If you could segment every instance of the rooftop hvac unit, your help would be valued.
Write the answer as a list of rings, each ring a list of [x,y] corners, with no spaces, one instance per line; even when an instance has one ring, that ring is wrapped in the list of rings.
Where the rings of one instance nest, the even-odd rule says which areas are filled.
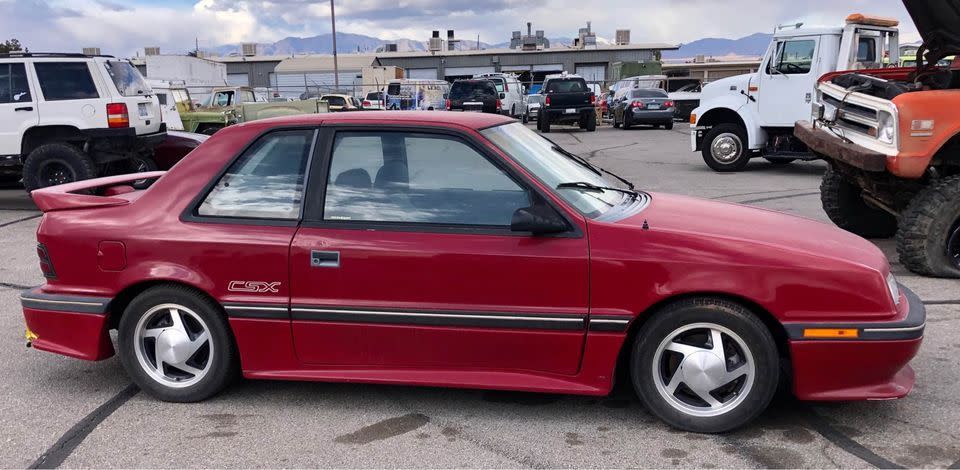
[[[521,31],[513,31],[512,34],[512,39],[520,39],[521,35]]]
[[[398,45],[395,43],[388,43],[384,45],[384,51],[387,52],[397,52],[398,50]]]
[[[455,33],[454,30],[447,30],[447,36],[448,40],[450,40],[454,39],[455,35],[453,34]]]
[[[160,48],[158,47],[145,47],[144,50],[146,56],[155,56],[160,55]]]
[[[616,45],[626,45],[630,44],[630,29],[622,29],[616,31],[615,36],[615,41]]]
[[[545,37],[545,33],[544,30],[537,30],[536,32],[536,36],[537,38],[541,38]]]
[[[249,57],[257,55],[257,45],[254,43],[245,43],[241,45],[241,52],[244,57]]]
[[[98,47],[84,47],[81,52],[85,55],[94,56],[101,55],[101,49]]]
[[[694,58],[694,63],[705,63],[706,61],[706,59],[705,55],[701,54],[700,55],[696,55]]]
[[[438,37],[431,37],[429,41],[429,51],[434,52],[439,51],[443,49],[443,42],[442,38]]]

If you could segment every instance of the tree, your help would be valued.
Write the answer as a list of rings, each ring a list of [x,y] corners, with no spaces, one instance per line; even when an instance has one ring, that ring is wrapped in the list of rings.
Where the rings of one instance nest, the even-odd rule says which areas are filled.
[[[0,43],[0,53],[6,53],[18,51],[26,51],[18,40],[14,38]]]

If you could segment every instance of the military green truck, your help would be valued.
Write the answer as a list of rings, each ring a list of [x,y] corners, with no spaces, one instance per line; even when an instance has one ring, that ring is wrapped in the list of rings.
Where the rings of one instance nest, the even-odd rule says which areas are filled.
[[[171,89],[171,93],[176,101],[179,114],[185,131],[211,135],[220,129],[234,124],[279,116],[320,113],[329,112],[328,103],[315,99],[270,102],[257,99],[252,87],[217,87],[211,90],[209,97],[200,104],[193,103],[187,88]]]

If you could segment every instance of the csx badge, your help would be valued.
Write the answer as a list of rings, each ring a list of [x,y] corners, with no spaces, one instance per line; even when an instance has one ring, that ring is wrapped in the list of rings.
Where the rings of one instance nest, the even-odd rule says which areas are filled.
[[[243,281],[231,281],[228,286],[228,291],[234,292],[253,293],[279,293],[278,289],[282,282]]]

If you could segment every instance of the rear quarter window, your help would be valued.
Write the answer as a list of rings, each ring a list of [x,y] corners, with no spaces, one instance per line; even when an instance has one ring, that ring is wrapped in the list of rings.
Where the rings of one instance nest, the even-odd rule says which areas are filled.
[[[94,99],[99,97],[88,66],[86,62],[35,62],[34,66],[44,100],[51,101]]]

